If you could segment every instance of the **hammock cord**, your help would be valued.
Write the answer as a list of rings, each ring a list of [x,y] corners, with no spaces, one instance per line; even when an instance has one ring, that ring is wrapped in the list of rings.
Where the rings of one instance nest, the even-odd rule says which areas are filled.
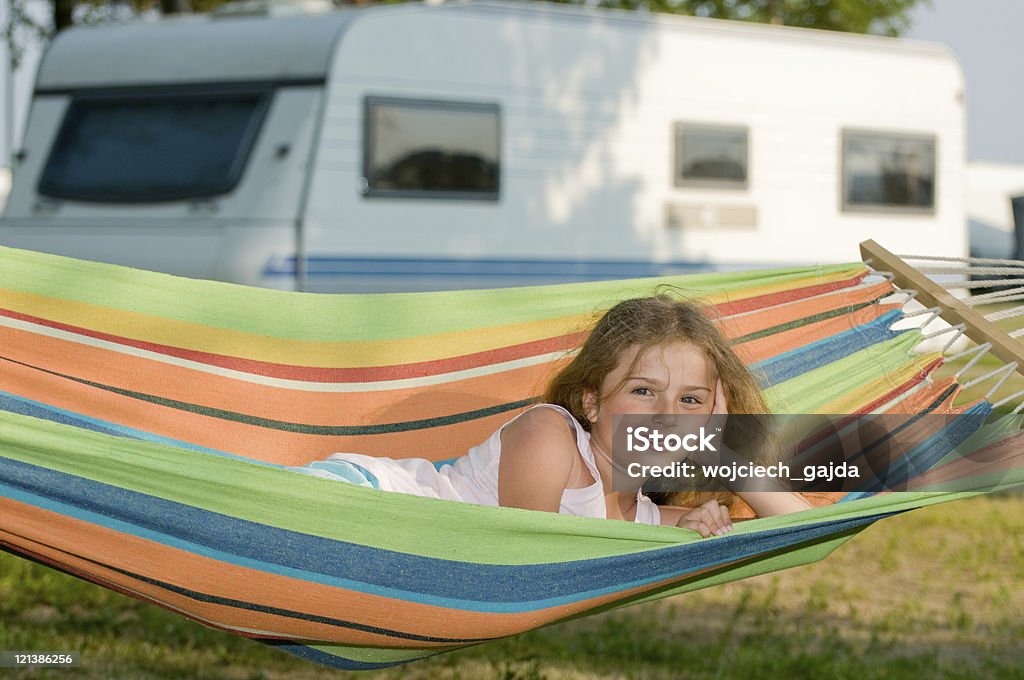
[[[922,267],[914,267],[918,272],[926,274],[947,274],[951,275],[960,274],[999,275],[1019,275],[1024,274],[1024,267],[988,266],[950,267],[927,266]],[[988,282],[990,286],[993,282]]]
[[[896,256],[906,260],[963,263],[964,267],[916,266],[917,271],[930,276],[932,282],[948,291],[981,288],[997,288],[993,291],[957,299],[966,306],[973,308],[1024,300],[1024,278],[1006,278],[999,280],[940,281],[935,279],[935,275],[999,275],[1012,277],[1024,275],[1024,261],[988,258],[912,255],[902,254]],[[973,347],[951,355],[947,354],[961,337],[970,338],[966,324],[948,325],[936,331],[924,332],[929,325],[942,318],[944,310],[941,306],[932,306],[905,313],[903,319],[928,316],[919,326],[924,341],[949,333],[953,334],[940,351],[947,364],[974,354],[955,374],[957,380],[981,361],[994,346],[989,342],[982,342]],[[996,393],[1020,367],[1019,362],[1009,362],[961,384],[965,390],[990,380],[995,381],[984,396],[986,400]],[[893,272],[874,269],[871,257],[863,260],[871,273],[892,283],[894,290],[893,295],[904,294],[907,298],[904,304],[911,304],[920,291],[910,288],[899,288]],[[985,319],[992,322],[1024,318],[1024,305],[1020,305],[980,315]],[[998,407],[1022,399],[1011,412],[1015,414],[1024,410],[1024,389],[1000,399],[992,405]],[[1024,327],[1007,330],[1008,336],[1016,340],[1024,336]]]
[[[1020,260],[967,257],[943,256],[916,255],[908,254],[897,254],[897,256],[905,260],[916,260],[946,262],[962,262],[970,264],[1006,265],[1017,267],[1024,267],[1024,261]]]

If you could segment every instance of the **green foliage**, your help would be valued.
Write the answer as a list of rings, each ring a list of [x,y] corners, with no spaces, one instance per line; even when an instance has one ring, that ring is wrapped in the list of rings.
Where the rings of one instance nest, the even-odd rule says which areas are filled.
[[[688,15],[860,33],[899,36],[910,26],[910,12],[920,4],[930,5],[931,0],[597,0],[596,6]],[[100,23],[159,11],[163,3],[159,0],[53,0],[55,10],[62,2],[75,7],[75,22]],[[188,0],[193,12],[209,12],[230,0]],[[17,13],[6,29],[8,43],[12,41],[11,33],[21,27],[36,28]],[[339,5],[391,4],[405,0],[334,0]],[[594,0],[553,0],[567,4],[595,5]],[[13,0],[15,8],[25,0]]]
[[[628,9],[637,9],[723,19],[747,21],[850,32],[898,36],[910,26],[910,13],[919,3],[930,4],[931,0],[599,0],[598,6]],[[577,0],[556,0],[570,4],[579,4]]]
[[[28,10],[27,0],[10,0],[8,7],[8,17],[0,32],[0,38],[7,46],[10,51],[10,59],[12,68],[17,69],[20,65],[26,51],[31,43],[45,40],[49,35],[49,28],[36,20]]]

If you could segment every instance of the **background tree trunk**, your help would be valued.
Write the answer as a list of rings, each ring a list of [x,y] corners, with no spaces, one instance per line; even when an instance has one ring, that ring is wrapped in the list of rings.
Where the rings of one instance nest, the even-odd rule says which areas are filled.
[[[58,32],[72,25],[72,16],[74,5],[73,0],[53,0],[54,4],[54,33]]]
[[[191,8],[189,0],[160,0],[160,6],[163,15],[191,12]]]

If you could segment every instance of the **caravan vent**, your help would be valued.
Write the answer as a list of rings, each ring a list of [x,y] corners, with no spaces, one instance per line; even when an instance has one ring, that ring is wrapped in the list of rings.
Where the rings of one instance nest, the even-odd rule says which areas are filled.
[[[703,203],[668,203],[665,207],[666,216],[665,225],[667,229],[704,229],[731,228],[748,229],[757,227],[757,206],[745,205],[719,205]]]

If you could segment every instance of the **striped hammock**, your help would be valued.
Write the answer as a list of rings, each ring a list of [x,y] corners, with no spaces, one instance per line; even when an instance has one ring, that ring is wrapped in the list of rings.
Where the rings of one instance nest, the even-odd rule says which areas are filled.
[[[0,547],[84,579],[330,666],[351,669],[379,668],[514,634],[563,620],[819,560],[874,521],[914,508],[967,496],[976,492],[858,493],[801,513],[742,522],[728,535],[706,539],[682,529],[420,498],[334,482],[282,470],[342,451],[446,460],[462,454],[528,405],[578,344],[596,313],[627,297],[651,294],[656,284],[672,284],[715,305],[720,326],[763,385],[771,410],[784,413],[947,413],[953,426],[936,438],[946,454],[972,433],[955,423],[991,411],[988,401],[954,406],[959,387],[954,378],[932,379],[943,358],[941,352],[915,352],[923,332],[892,329],[904,315],[890,280],[874,275],[864,263],[489,290],[377,295],[320,295],[282,292],[186,278],[0,247]],[[988,436],[993,460],[1001,462],[1004,486],[1021,483],[1019,420]]]

